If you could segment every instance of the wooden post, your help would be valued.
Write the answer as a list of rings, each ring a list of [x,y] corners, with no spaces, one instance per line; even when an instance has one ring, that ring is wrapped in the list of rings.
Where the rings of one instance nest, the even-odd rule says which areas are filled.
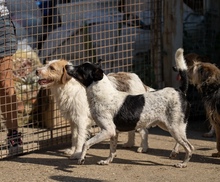
[[[155,86],[157,88],[163,88],[164,86],[163,66],[162,57],[162,35],[163,27],[161,27],[162,23],[162,5],[163,7],[162,1],[156,1],[153,3],[151,3],[151,10],[153,15],[152,19],[151,30],[151,61],[154,69],[155,79],[155,85],[152,86]]]
[[[183,35],[183,1],[181,0],[164,0],[164,20],[163,43],[164,61],[163,59],[164,80],[165,86],[170,86],[177,87],[179,84],[176,79],[176,73],[172,70],[172,66],[175,65],[175,53],[178,48],[182,47]]]

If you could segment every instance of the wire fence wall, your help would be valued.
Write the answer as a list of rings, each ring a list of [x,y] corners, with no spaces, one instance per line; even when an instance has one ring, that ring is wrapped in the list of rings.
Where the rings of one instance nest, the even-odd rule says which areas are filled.
[[[7,140],[7,130],[3,116],[0,121],[0,158],[3,158],[20,154],[63,143],[70,143],[71,139],[71,133],[69,123],[61,115],[58,109],[55,101],[49,90],[42,90],[38,84],[35,72],[36,68],[42,66],[48,61],[61,58],[69,61],[73,61],[76,65],[86,61],[96,62],[99,58],[103,60],[102,65],[106,73],[122,71],[136,72],[147,85],[156,85],[156,81],[161,80],[160,67],[155,67],[155,62],[161,62],[161,39],[162,1],[126,0],[96,0],[92,1],[88,0],[6,0],[11,17],[15,27],[18,44],[18,51],[13,55],[14,67],[13,71],[15,79],[16,87],[18,114],[18,129],[22,134],[23,143],[22,150],[11,150]],[[98,128],[93,128],[92,133],[96,132]]]

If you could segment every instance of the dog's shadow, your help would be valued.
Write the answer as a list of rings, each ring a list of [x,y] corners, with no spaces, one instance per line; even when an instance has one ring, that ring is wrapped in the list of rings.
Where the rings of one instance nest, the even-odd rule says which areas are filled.
[[[140,165],[145,165],[166,166],[166,165],[157,161],[153,161],[147,157],[150,156],[156,156],[161,157],[164,159],[171,160],[170,165],[167,166],[172,166],[173,162],[171,161],[183,160],[185,156],[185,151],[181,150],[181,148],[180,147],[180,152],[175,159],[170,159],[169,156],[171,152],[172,148],[170,150],[154,148],[150,147],[147,153],[139,154],[143,156],[143,160],[137,160],[131,157],[131,159],[122,159],[119,155],[114,159],[113,163],[125,164]],[[201,163],[220,164],[220,158],[215,158],[211,157],[211,151],[210,152],[210,156],[206,156],[194,153],[193,154],[191,159],[190,160],[189,164],[192,162]],[[88,151],[87,153],[87,157],[85,161],[85,165],[93,165],[97,163],[97,161],[104,160],[105,160],[107,155],[104,156],[99,154],[92,154]],[[53,148],[46,152],[50,155],[64,156],[63,149],[69,147],[66,145],[64,146],[60,146],[58,149],[57,145],[53,150]],[[106,150],[106,154],[108,154],[109,150],[109,141],[103,141],[103,142],[92,146],[91,149],[100,150]],[[157,135],[170,136],[169,132],[164,131],[159,128],[155,128],[150,130],[150,134],[153,135]],[[213,141],[216,139],[209,139],[201,137],[201,133],[190,131],[188,136],[192,139],[199,139],[204,140]],[[117,147],[117,151],[120,150],[125,150],[123,151],[129,150],[135,153],[136,153],[138,146],[136,146],[129,148],[123,148],[122,146],[122,142],[119,142],[118,146]],[[211,148],[207,148],[201,147],[196,149],[197,150],[206,151],[204,150],[214,150]],[[72,160],[67,158],[69,157],[66,155],[67,160],[72,161],[72,165],[77,165],[77,160]]]
[[[171,150],[162,149],[150,148],[148,152],[146,153],[142,153],[143,159],[139,159],[135,160],[134,158],[128,159],[124,159],[119,156],[115,157],[113,163],[122,164],[140,165],[147,166],[173,166],[176,162],[174,161],[179,161],[179,162],[183,160],[185,156],[185,152],[180,152],[175,159],[170,159],[169,157]],[[220,158],[216,158],[212,157],[210,152],[210,156],[207,156],[193,153],[192,158],[191,157],[189,164],[193,162],[196,163],[218,164],[220,164]],[[97,161],[104,160],[108,157],[98,156],[93,154],[89,154],[89,152],[88,151],[87,157],[85,161],[85,165],[93,165],[97,163]],[[151,156],[155,156],[163,158],[163,160],[166,159],[171,161],[169,165],[165,164],[162,161],[161,163],[156,160],[154,161],[155,160],[149,157]],[[96,148],[97,150],[97,148],[101,149],[108,148],[109,144],[104,146],[100,146]],[[213,149],[205,148],[199,148],[195,150],[211,150]],[[129,150],[127,149],[121,148],[123,147],[119,145],[118,150]],[[128,149],[136,152],[136,147],[132,147],[134,148]],[[74,163],[75,164],[78,162]]]
[[[134,165],[151,166],[172,166],[172,164],[168,165],[154,161],[147,160],[147,157],[145,161],[144,159],[142,160],[137,160],[133,159],[129,160],[127,159],[123,159],[119,157],[115,157],[117,158],[114,158],[113,163],[118,164],[127,164]],[[101,157],[93,154],[88,154],[84,165],[92,165],[97,164],[98,166],[97,162],[101,160],[105,160],[106,159],[105,157]],[[110,163],[109,165],[111,165]]]
[[[120,154],[114,159],[113,164],[126,164],[133,165],[150,166],[173,167],[174,164],[183,160],[186,152],[180,152],[176,159],[169,159],[169,155],[171,150],[162,149],[150,148],[147,153],[137,154],[142,156],[137,159],[132,158],[126,159],[120,157]],[[25,163],[35,164],[44,166],[53,166],[56,170],[60,170],[66,172],[72,172],[75,168],[79,167],[77,160],[72,160],[65,156],[59,151],[63,149],[62,147],[54,149],[46,150],[41,150],[33,153],[45,155],[48,155],[48,157],[44,157],[41,161],[39,158],[23,155],[20,159],[20,157],[10,159],[14,162]],[[189,163],[199,163],[216,164],[220,165],[220,159],[202,155],[194,154],[193,155]],[[104,160],[108,157],[101,155],[97,154],[91,154],[88,150],[86,159],[84,165],[97,165],[97,161]],[[105,150],[107,155],[109,151],[109,144],[105,144],[101,143],[94,146],[93,145],[93,149],[101,150]],[[128,150],[123,148],[122,149],[122,145],[118,145],[118,150]],[[136,147],[131,148],[132,152],[136,152]],[[165,160],[163,159],[170,160],[169,164],[163,162]],[[160,159],[154,158],[152,160],[151,156],[156,156]],[[205,148],[202,148],[198,150],[209,150]],[[163,161],[159,160],[162,158]]]
[[[182,150],[175,159],[169,159],[169,154],[170,156],[171,149],[162,149],[154,148],[150,147],[147,153],[136,154],[125,159],[119,154],[119,151],[126,155],[126,150],[130,150],[129,153],[134,152],[135,154],[137,150],[137,146],[128,149],[122,147],[122,142],[119,142],[117,149],[119,155],[114,159],[113,163],[120,164],[126,164],[148,166],[171,166],[175,163],[183,160],[185,156],[185,152]],[[72,170],[78,166],[78,161],[69,159],[67,155],[65,156],[63,152],[64,149],[68,148],[72,144],[68,144],[64,144],[51,147],[37,151],[31,152],[29,153],[37,154],[48,155],[48,157],[44,157],[42,161],[41,159],[24,155],[20,158],[21,157],[14,157],[12,160],[15,162],[36,164],[48,166],[52,166],[59,170],[67,172],[72,172]],[[105,141],[95,145],[91,147],[91,150],[105,150],[105,154],[103,156],[103,151],[101,152],[102,154],[88,151],[86,160],[84,165],[96,165],[98,161],[106,159],[109,152],[109,141]],[[216,164],[220,165],[220,158],[211,157],[211,151],[209,156],[205,155],[201,155],[196,153],[197,152],[193,153],[192,157],[189,163],[199,163]],[[161,130],[159,132],[155,130],[154,131],[150,131],[151,135],[157,134],[155,135],[161,134],[165,136],[169,136],[169,133]],[[213,150],[214,148],[197,147],[196,150],[200,151]],[[201,133],[190,133],[190,138],[194,138],[198,139]],[[171,160],[168,164],[160,161],[157,157],[164,160]],[[133,157],[136,155],[140,155],[137,160]],[[156,158],[152,158],[151,156],[156,156]],[[213,139],[204,139],[207,140],[215,140]],[[7,160],[9,159],[4,159]]]

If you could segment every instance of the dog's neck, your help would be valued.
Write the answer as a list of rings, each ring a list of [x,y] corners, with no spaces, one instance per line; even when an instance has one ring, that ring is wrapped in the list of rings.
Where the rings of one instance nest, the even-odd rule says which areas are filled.
[[[75,88],[76,89],[84,89],[84,87],[77,81],[73,78],[72,78],[65,83],[66,84],[57,83],[53,85],[50,89],[52,94],[56,96],[55,97],[59,96],[58,97],[62,94],[60,93],[68,92],[68,93],[70,92],[71,94],[73,85]]]

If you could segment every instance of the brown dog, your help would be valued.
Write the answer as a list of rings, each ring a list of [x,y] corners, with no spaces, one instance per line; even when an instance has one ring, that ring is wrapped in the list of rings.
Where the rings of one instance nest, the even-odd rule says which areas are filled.
[[[189,80],[191,84],[195,85],[203,100],[206,112],[206,114],[211,124],[215,129],[216,135],[217,144],[217,148],[218,152],[211,155],[214,157],[220,157],[220,70],[214,64],[205,62],[201,62],[200,60],[194,59],[191,66],[190,66],[188,70],[188,74]]]
[[[185,57],[186,62],[188,67],[188,69],[192,69],[193,65],[194,67],[194,62],[211,62],[210,58],[206,56],[199,55],[194,53],[188,53],[190,54],[186,54]],[[210,125],[211,123],[211,127],[209,131],[209,132],[203,134],[202,136],[204,137],[211,138],[209,137],[214,137],[215,131],[214,126],[212,126],[211,122]]]

